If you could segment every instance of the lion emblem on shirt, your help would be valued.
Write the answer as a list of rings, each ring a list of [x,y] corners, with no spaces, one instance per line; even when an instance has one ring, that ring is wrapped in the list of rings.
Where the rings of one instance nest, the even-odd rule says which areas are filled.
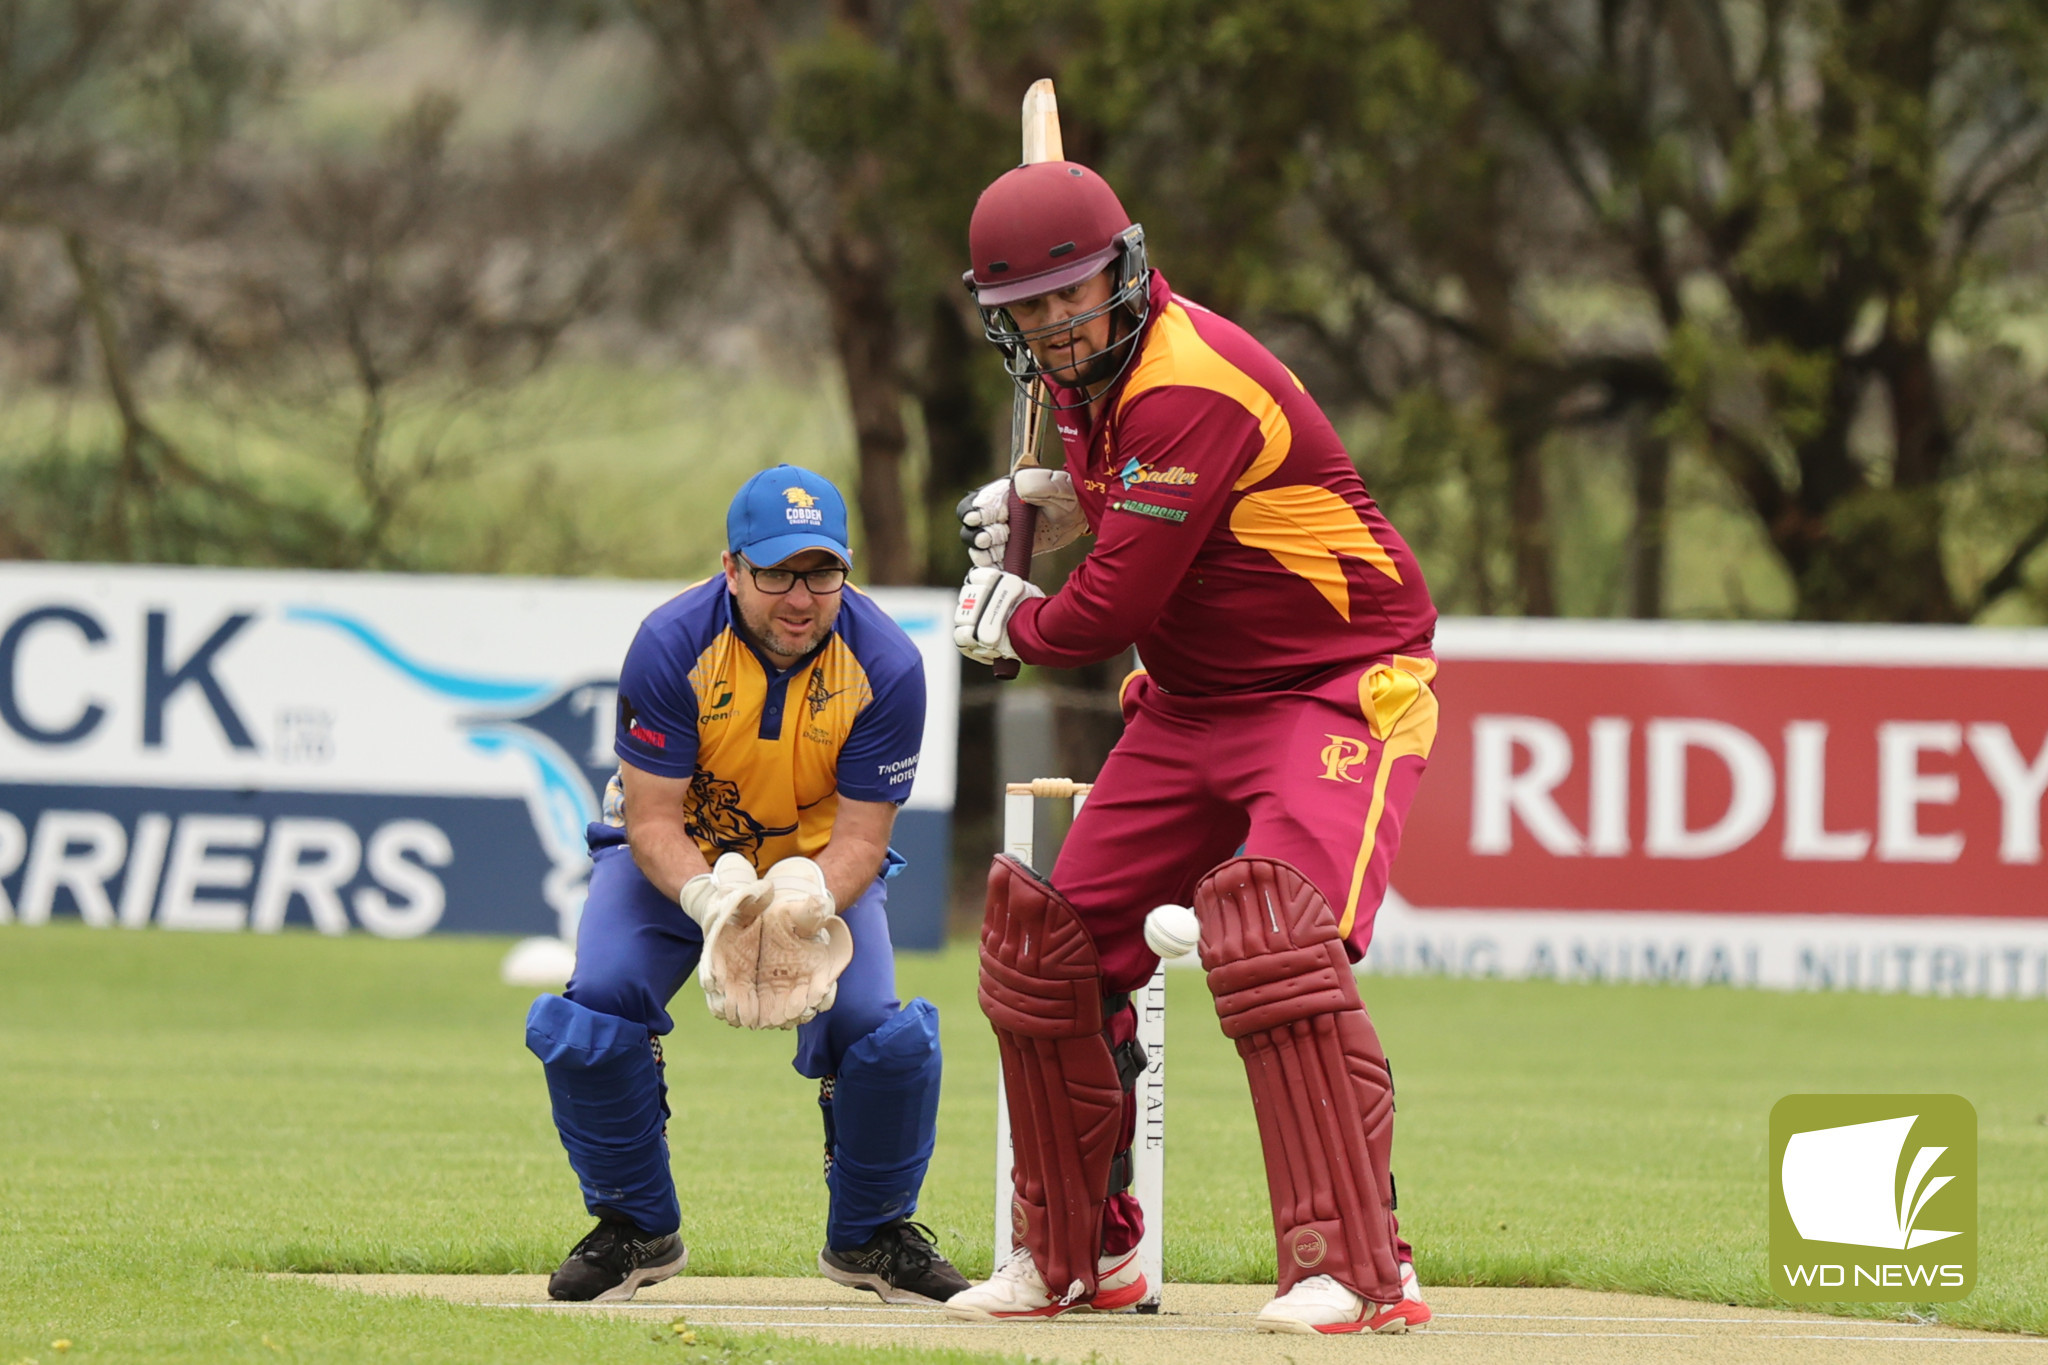
[[[686,820],[687,833],[722,852],[738,852],[752,860],[767,840],[793,834],[798,826],[768,827],[740,806],[740,790],[737,783],[718,778],[706,769],[699,767],[693,773],[689,797],[690,811]]]

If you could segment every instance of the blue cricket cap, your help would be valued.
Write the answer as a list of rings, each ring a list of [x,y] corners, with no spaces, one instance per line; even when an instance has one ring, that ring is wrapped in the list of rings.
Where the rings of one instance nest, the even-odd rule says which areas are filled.
[[[727,517],[728,549],[757,566],[771,566],[805,550],[818,549],[830,552],[851,568],[847,510],[843,497],[830,481],[812,471],[782,463],[752,476],[742,485],[731,502]]]

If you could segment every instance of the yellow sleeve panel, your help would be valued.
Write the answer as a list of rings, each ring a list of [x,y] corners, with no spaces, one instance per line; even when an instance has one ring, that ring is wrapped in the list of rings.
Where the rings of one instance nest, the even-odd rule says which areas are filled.
[[[1396,583],[1402,582],[1398,567],[1342,495],[1328,489],[1309,485],[1293,485],[1249,493],[1232,509],[1228,525],[1241,544],[1270,552],[1283,567],[1309,581],[1346,622],[1351,619],[1350,594],[1338,557],[1345,554],[1368,563]]]

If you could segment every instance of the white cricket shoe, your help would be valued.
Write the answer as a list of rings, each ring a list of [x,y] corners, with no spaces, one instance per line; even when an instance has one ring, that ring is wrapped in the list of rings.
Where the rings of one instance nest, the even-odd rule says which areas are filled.
[[[1070,1302],[1050,1294],[1028,1251],[1019,1246],[988,1280],[956,1293],[943,1305],[949,1315],[963,1320],[982,1321],[1053,1317],[1069,1311],[1115,1312],[1133,1306],[1146,1295],[1148,1284],[1139,1266],[1137,1249],[1115,1256],[1103,1256],[1098,1263],[1098,1290],[1091,1300]]]
[[[1291,1291],[1270,1301],[1253,1321],[1257,1331],[1301,1334],[1400,1333],[1418,1329],[1429,1321],[1432,1313],[1422,1301],[1412,1267],[1403,1262],[1401,1280],[1403,1298],[1390,1304],[1375,1304],[1324,1274],[1300,1281]]]

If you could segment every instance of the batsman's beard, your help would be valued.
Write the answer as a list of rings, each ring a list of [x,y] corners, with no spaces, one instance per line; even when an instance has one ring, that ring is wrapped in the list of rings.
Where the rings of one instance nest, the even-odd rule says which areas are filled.
[[[1109,384],[1117,378],[1124,360],[1119,343],[1125,335],[1121,309],[1113,309],[1107,314],[1108,328],[1106,344],[1099,349],[1092,350],[1086,357],[1055,362],[1034,348],[1034,357],[1045,377],[1064,388],[1087,391],[1093,397],[1098,388]],[[1083,338],[1076,332],[1073,339],[1079,343]]]

